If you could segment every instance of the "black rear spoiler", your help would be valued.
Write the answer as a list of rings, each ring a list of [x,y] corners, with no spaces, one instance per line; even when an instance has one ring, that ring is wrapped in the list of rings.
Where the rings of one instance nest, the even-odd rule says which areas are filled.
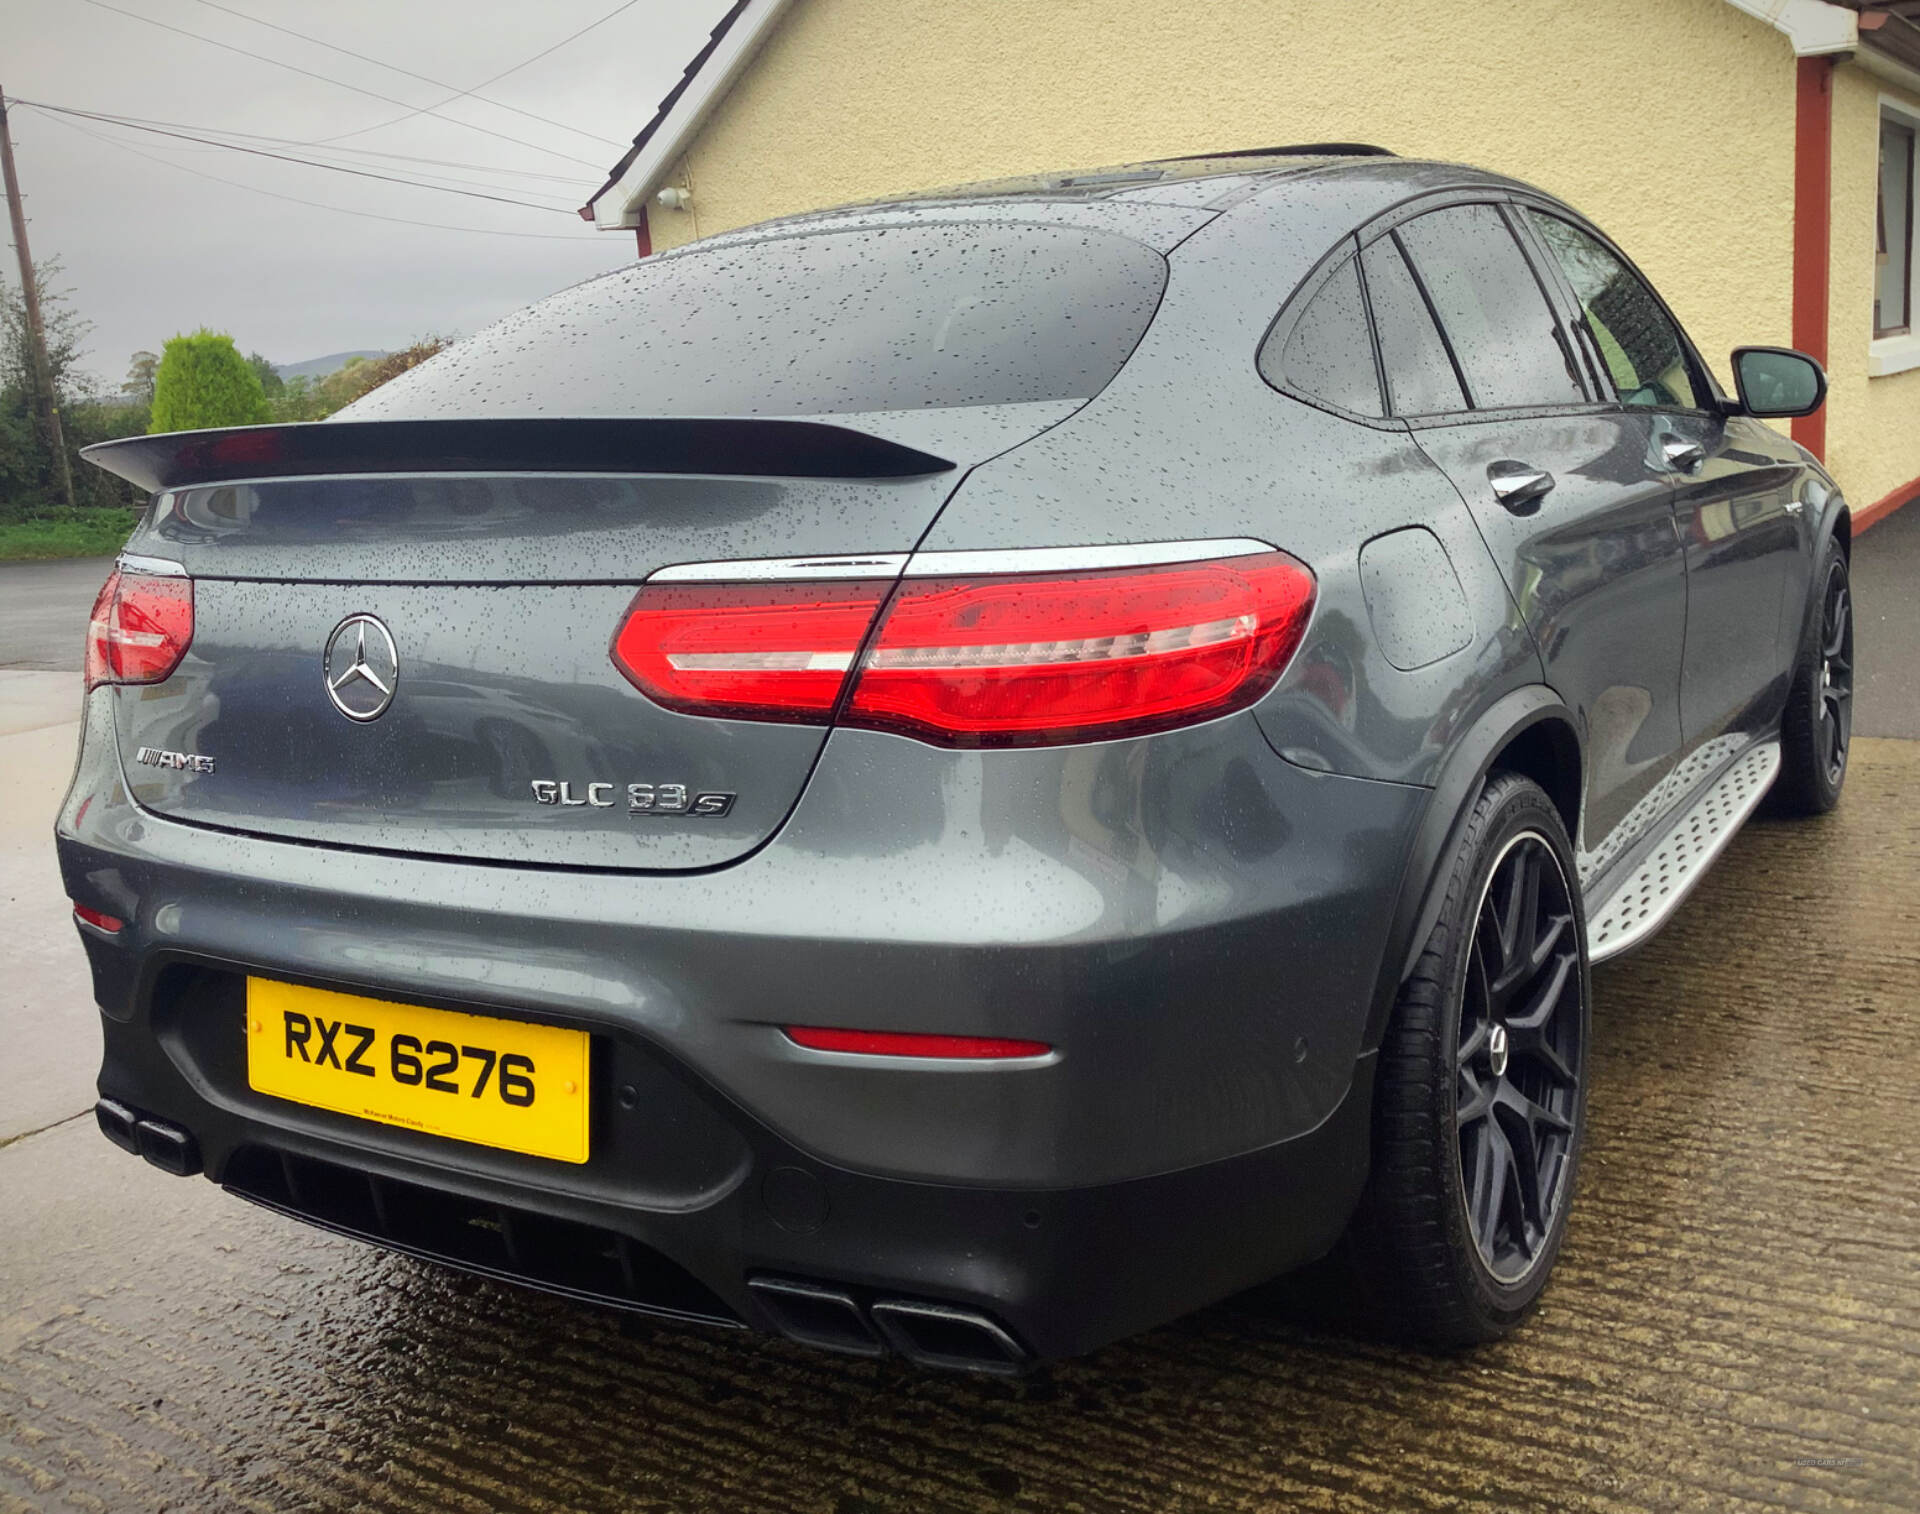
[[[657,473],[877,479],[913,477],[952,470],[953,462],[843,426],[806,421],[746,418],[510,419],[339,421],[165,433],[104,442],[82,449],[86,460],[148,491],[244,479],[335,474],[408,474],[454,472]]]

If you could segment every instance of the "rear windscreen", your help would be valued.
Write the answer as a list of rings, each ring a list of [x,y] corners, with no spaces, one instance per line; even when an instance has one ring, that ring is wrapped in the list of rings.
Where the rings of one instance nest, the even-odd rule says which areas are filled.
[[[1088,398],[1112,378],[1143,334],[1165,285],[1167,263],[1150,247],[1121,236],[1068,227],[971,223],[806,234],[654,259],[566,290],[502,321],[352,405],[342,418],[377,419],[479,414],[620,415],[800,415]]]

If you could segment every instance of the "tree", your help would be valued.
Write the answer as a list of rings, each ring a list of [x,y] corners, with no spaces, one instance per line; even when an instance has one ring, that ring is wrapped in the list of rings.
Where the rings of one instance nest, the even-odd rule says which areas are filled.
[[[132,354],[126,379],[120,386],[120,392],[131,396],[138,402],[151,405],[154,392],[155,374],[160,360],[157,354],[140,349]]]
[[[56,404],[62,406],[77,393],[91,389],[93,380],[80,369],[79,357],[93,325],[72,307],[71,290],[54,287],[64,270],[58,256],[36,262],[35,277]],[[0,391],[20,387],[31,392],[34,370],[24,301],[19,290],[7,282],[0,304]]]
[[[270,400],[284,390],[285,382],[272,363],[263,355],[256,351],[248,354],[246,360],[259,379],[264,393]]]
[[[347,406],[375,389],[442,352],[451,344],[447,339],[433,334],[416,341],[408,347],[375,359],[354,359],[322,383],[322,390],[335,409]]]
[[[156,376],[150,433],[265,423],[272,418],[258,375],[236,348],[230,336],[203,328],[190,335],[180,335],[166,342]]]
[[[80,354],[92,325],[74,307],[70,290],[56,286],[62,270],[57,257],[39,261],[35,269],[56,402],[61,411],[75,501],[81,507],[140,503],[145,496],[125,482],[80,461],[79,449],[92,443],[146,430],[145,405],[97,404],[87,398],[98,382],[80,368]],[[53,461],[33,414],[33,367],[23,299],[17,285],[0,279],[0,522],[38,517],[61,503]]]
[[[356,356],[347,360],[341,367],[316,382],[303,375],[287,381],[283,391],[272,399],[273,418],[281,423],[320,420],[349,405],[371,391],[446,349],[451,339],[431,335],[419,339],[407,348],[373,359]]]

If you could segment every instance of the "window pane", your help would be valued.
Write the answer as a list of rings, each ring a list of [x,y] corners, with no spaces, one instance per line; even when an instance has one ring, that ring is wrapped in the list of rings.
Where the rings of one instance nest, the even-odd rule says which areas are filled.
[[[1383,411],[1356,265],[1350,260],[1330,277],[1299,317],[1285,343],[1280,366],[1285,386],[1359,414],[1378,417]]]
[[[1912,129],[1885,120],[1881,124],[1874,325],[1876,335],[1905,331],[1911,326],[1910,301],[1912,246],[1912,220],[1911,197],[1915,135]]]
[[[1555,317],[1521,250],[1497,210],[1490,206],[1457,206],[1418,217],[1401,228],[1398,234],[1427,291],[1463,372],[1474,408],[1488,408],[1576,403],[1586,398],[1557,335]]]
[[[1644,283],[1603,245],[1567,221],[1543,213],[1529,211],[1534,224],[1565,273],[1581,305],[1591,335],[1625,404],[1702,409],[1703,400],[1696,390],[1680,334]]]
[[[1167,263],[1150,247],[1119,235],[1064,227],[1007,223],[820,232],[655,256],[574,286],[503,320],[369,396],[353,419],[426,412],[469,413],[477,393],[494,413],[577,415],[801,415],[1087,398],[1100,392],[1124,363],[1151,321],[1167,279]]]
[[[1393,240],[1390,235],[1375,242],[1363,253],[1364,271],[1393,411],[1403,415],[1455,411],[1467,408],[1452,365],[1429,312]]]

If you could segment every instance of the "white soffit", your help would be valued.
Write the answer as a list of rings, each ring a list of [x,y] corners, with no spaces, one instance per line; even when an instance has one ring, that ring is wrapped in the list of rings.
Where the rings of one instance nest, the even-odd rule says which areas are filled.
[[[1767,23],[1788,37],[1797,56],[1814,56],[1855,50],[1858,45],[1858,16],[1854,10],[1822,0],[1727,0],[1740,10]]]

